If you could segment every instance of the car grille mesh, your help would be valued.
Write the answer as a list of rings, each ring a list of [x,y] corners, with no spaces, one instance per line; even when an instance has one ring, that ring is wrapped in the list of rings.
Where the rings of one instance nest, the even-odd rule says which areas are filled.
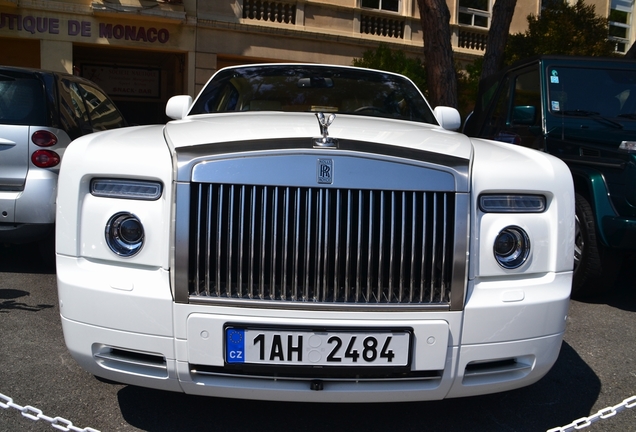
[[[450,297],[455,209],[455,193],[438,192],[366,190],[194,183],[191,190],[189,273],[189,290],[191,298],[232,299],[353,304],[448,304]]]

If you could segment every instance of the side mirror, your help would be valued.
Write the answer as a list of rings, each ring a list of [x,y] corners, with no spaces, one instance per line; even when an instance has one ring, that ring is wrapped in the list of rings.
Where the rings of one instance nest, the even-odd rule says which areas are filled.
[[[455,131],[459,130],[461,123],[461,117],[457,109],[451,107],[443,106],[439,106],[434,109],[434,113],[441,127],[448,130]]]
[[[170,98],[167,103],[165,112],[168,117],[172,119],[178,120],[184,118],[187,114],[190,107],[192,103],[192,97],[188,95],[178,95]]]

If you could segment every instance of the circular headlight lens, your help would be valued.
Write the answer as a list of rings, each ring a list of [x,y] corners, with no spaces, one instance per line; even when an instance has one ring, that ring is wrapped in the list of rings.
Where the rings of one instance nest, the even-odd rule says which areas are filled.
[[[143,227],[139,219],[134,214],[122,212],[114,215],[110,218],[107,224],[105,233],[106,241],[110,249],[116,254],[123,257],[131,257],[137,254],[142,248],[144,240],[144,232]]]
[[[514,269],[520,267],[528,258],[530,250],[530,242],[527,234],[522,228],[515,226],[508,226],[498,233],[494,243],[494,254],[496,259],[500,266],[507,269]]]

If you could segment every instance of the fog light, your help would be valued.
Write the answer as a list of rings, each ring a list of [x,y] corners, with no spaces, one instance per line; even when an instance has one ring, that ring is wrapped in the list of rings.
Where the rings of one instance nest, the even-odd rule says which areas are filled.
[[[530,250],[530,242],[527,234],[522,228],[515,226],[508,226],[499,232],[494,243],[494,254],[496,259],[500,266],[507,269],[514,269],[520,267],[528,258]]]
[[[121,212],[114,215],[110,218],[107,224],[105,233],[106,241],[110,249],[116,254],[123,257],[131,257],[135,255],[141,250],[144,240],[144,232],[142,223],[136,216],[130,213]]]

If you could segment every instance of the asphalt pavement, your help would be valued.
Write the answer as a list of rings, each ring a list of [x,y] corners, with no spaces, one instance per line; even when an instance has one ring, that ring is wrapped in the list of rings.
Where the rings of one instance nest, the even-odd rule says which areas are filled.
[[[43,431],[92,429],[102,431],[226,431],[230,432],[293,431],[327,432],[350,431],[529,431],[543,431],[568,425],[575,421],[621,403],[636,394],[636,260],[629,261],[615,286],[604,296],[588,301],[572,301],[565,339],[557,362],[547,376],[532,386],[508,392],[476,397],[430,402],[369,404],[318,404],[251,401],[201,397],[142,388],[103,381],[82,370],[69,355],[64,344],[59,316],[54,266],[41,261],[36,248],[25,246],[0,246],[0,395],[0,407],[10,406],[0,410],[0,431]],[[636,431],[636,406],[582,428],[591,431]],[[35,421],[22,415],[15,406],[29,407],[26,414],[33,417],[59,418],[56,430],[47,418]]]

